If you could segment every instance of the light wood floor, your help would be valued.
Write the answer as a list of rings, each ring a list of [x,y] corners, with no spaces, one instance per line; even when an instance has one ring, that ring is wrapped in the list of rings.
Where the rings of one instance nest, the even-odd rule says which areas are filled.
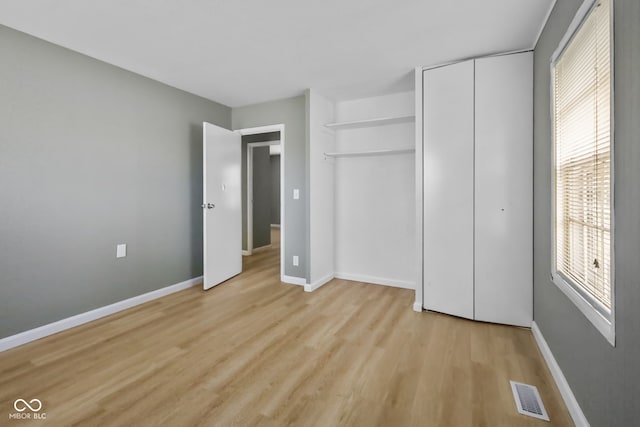
[[[537,384],[554,426],[573,425],[528,330],[468,321],[444,315],[412,312],[413,291],[336,280],[312,293],[304,293],[302,287],[280,283],[277,244],[272,249],[245,259],[245,273],[205,293],[196,287],[0,354],[0,425],[107,426],[391,426],[547,426],[551,424],[516,414],[508,379]],[[45,422],[7,420],[16,398],[41,399],[47,416]]]

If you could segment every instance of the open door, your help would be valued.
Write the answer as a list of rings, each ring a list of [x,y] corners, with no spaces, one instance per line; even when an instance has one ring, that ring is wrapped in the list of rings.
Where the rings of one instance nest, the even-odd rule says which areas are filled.
[[[235,132],[204,122],[203,127],[203,244],[204,277],[203,288],[207,290],[242,272],[241,173],[241,136]]]

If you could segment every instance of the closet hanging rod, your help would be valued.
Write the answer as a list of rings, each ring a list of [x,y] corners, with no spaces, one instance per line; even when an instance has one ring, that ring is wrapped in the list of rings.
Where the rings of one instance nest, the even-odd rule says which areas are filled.
[[[324,155],[326,157],[348,157],[367,156],[371,156],[392,154],[396,154],[411,153],[415,152],[415,148],[403,148],[399,149],[394,149],[372,150],[361,151],[345,152],[325,152]]]

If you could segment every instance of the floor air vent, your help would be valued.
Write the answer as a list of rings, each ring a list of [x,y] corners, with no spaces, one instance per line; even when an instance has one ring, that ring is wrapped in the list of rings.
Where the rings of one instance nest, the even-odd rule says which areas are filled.
[[[510,382],[517,408],[519,413],[548,421],[550,420],[543,404],[539,393],[537,387],[530,385],[512,381]]]

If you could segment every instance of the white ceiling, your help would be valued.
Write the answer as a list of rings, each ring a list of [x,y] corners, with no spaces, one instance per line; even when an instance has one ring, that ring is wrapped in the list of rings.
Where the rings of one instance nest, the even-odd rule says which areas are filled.
[[[410,73],[415,66],[432,65],[472,56],[532,48],[553,0],[184,0],[3,0],[0,4],[0,23],[187,91],[234,107],[297,95],[307,88],[313,88],[335,99],[346,99],[412,89],[413,84]]]

